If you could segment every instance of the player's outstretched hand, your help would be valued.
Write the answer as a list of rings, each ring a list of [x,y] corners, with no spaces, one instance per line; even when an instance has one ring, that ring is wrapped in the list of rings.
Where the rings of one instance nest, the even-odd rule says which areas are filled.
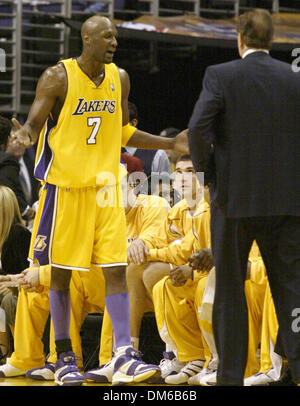
[[[32,146],[33,144],[30,135],[27,130],[23,127],[22,126],[16,118],[12,118],[12,123],[14,127],[12,130],[11,135],[12,141],[18,145],[28,148]]]
[[[174,145],[173,149],[183,154],[189,154],[188,135],[188,129],[186,129],[182,131],[174,138]]]

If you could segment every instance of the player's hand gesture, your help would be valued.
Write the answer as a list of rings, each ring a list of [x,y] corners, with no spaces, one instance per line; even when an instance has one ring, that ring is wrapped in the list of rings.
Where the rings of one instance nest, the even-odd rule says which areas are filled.
[[[175,137],[174,138],[174,144],[173,148],[174,150],[183,154],[189,154],[188,135],[188,129],[186,129],[182,131]]]
[[[33,145],[31,137],[29,133],[19,122],[16,118],[12,118],[12,123],[14,127],[11,132],[11,136],[13,143],[15,143],[26,148],[28,148],[32,146]]]

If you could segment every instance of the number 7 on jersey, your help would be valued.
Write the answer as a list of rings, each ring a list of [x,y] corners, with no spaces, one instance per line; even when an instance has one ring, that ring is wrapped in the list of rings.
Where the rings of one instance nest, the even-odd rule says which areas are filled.
[[[94,126],[90,135],[87,139],[87,143],[88,145],[92,145],[96,144],[96,137],[98,133],[101,123],[101,117],[88,117],[87,120],[87,125],[90,127]]]

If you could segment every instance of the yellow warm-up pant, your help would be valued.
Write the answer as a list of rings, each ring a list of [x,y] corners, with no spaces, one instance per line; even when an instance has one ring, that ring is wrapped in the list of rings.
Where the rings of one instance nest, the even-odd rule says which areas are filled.
[[[173,329],[182,328],[186,331],[186,340],[184,334],[181,330],[180,344],[176,345],[178,353],[178,359],[183,362],[198,359],[204,359],[205,357],[203,345],[199,347],[199,342],[202,338],[198,325],[194,309],[194,295],[199,279],[204,276],[197,275],[195,281],[188,280],[184,287],[174,287],[171,283],[169,277],[165,277],[154,286],[153,291],[153,300],[157,325],[162,340],[174,346],[176,344],[171,342]],[[101,333],[99,360],[100,365],[105,364],[111,360],[113,348],[112,331],[112,325],[107,311],[105,309]],[[176,299],[172,301],[171,311],[175,313],[175,317],[170,317],[171,321],[168,323],[167,330],[164,326],[165,320],[164,316],[166,309],[169,305],[172,295],[176,295]]]
[[[275,380],[279,379],[281,374],[282,362],[282,357],[275,353],[274,349],[276,342],[278,330],[278,322],[274,304],[271,293],[270,287],[268,282],[266,289],[264,304],[263,314],[260,357],[261,357],[261,365],[260,372],[264,373],[268,372],[273,367],[272,375]]]
[[[246,280],[245,285],[245,292],[248,308],[248,326],[249,330],[248,353],[248,357],[245,372],[245,377],[251,376],[259,371],[259,361],[257,357],[257,351],[260,341],[263,310],[266,284],[258,284],[250,280]],[[195,303],[197,310],[198,322],[204,338],[214,359],[218,357],[213,334],[212,321],[212,315],[214,295],[215,285],[215,271],[213,267],[208,277],[201,279],[198,284],[195,296]]]
[[[14,351],[9,361],[10,364],[18,368],[27,370],[42,366],[45,362],[42,339],[46,322],[49,315],[49,289],[45,287],[42,293],[32,292],[27,293],[21,288],[19,292],[16,316],[14,340]],[[105,295],[105,286],[104,277],[101,269],[97,268],[93,268],[88,272],[72,271],[72,276],[70,284],[71,311],[70,326],[70,336],[74,353],[79,357],[78,366],[82,368],[82,356],[80,330],[85,317],[89,313],[103,313],[104,309]],[[54,339],[53,328],[51,328],[50,339],[50,355],[48,362],[56,362],[55,342]]]
[[[188,280],[184,286],[178,287],[173,286],[169,277],[165,277],[154,286],[153,291],[153,300],[157,325],[160,336],[164,342],[177,349],[177,357],[180,362],[186,362],[198,359],[205,359],[205,354],[202,334],[199,327],[195,310],[194,298],[198,283],[204,276],[203,274],[196,274],[194,280]]]
[[[105,307],[104,313],[101,332],[100,342],[99,361],[99,365],[103,365],[107,363],[112,359],[113,347],[113,330],[111,320],[107,311]]]
[[[210,283],[209,291],[205,291],[208,277],[207,274],[199,274],[193,281],[189,280],[183,287],[174,287],[168,277],[164,278],[154,286],[153,293],[153,299],[158,329],[163,340],[167,343],[171,339],[170,344],[176,345],[179,361],[183,362],[198,359],[206,359],[205,368],[212,357],[217,357],[217,353],[214,342],[212,324],[212,310],[214,294],[214,283]],[[251,281],[246,281],[245,286],[245,292],[248,304],[249,326],[248,358],[245,373],[245,378],[259,371],[259,361],[256,355],[258,346],[260,341],[261,331],[262,312],[264,300],[264,286],[259,285]],[[214,275],[214,269],[210,275],[210,281]]]

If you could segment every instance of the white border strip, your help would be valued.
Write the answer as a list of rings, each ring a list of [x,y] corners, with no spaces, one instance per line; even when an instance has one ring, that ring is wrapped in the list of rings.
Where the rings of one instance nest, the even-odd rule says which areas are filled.
[[[55,194],[54,201],[53,214],[51,228],[51,232],[49,238],[48,258],[48,264],[52,264],[51,262],[52,250],[53,238],[55,225],[56,219],[57,208],[58,192],[58,186],[55,186]]]
[[[48,118],[47,120],[45,129],[44,134],[43,146],[38,160],[36,164],[35,165],[35,169],[36,169],[40,162],[43,156],[46,145],[46,141],[47,142],[52,156],[46,169],[43,176],[43,180],[46,181],[47,181],[47,177],[52,164],[54,158],[54,154],[53,151],[50,146],[49,140],[51,132],[56,128],[57,124],[50,130],[48,134],[47,134],[48,130]]]
[[[59,268],[71,270],[85,271],[89,271],[90,269],[91,268],[80,267],[76,267],[60,265],[60,264],[51,263],[50,265],[54,267]]]
[[[98,267],[103,267],[103,268],[107,267],[120,266],[126,266],[129,264],[126,262],[122,263],[124,262],[120,263],[116,263],[102,264],[91,263],[91,265]]]

